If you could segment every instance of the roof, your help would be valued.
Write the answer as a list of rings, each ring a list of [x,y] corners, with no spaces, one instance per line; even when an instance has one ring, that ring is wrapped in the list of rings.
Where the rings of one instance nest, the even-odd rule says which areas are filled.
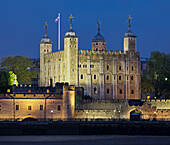
[[[52,43],[51,39],[47,36],[46,36],[41,39],[41,43]]]
[[[125,36],[135,36],[133,32],[129,29],[125,34]]]
[[[92,41],[105,41],[105,38],[99,33],[95,36],[94,36]]]

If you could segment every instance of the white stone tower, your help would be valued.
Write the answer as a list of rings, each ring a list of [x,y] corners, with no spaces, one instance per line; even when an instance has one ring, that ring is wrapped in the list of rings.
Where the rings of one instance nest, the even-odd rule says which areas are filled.
[[[72,19],[73,19],[72,15],[69,16],[70,22],[70,28],[68,32],[66,32],[64,39],[64,51],[65,67],[65,82],[69,82],[70,85],[73,85],[78,86],[78,36],[77,36],[75,31],[73,31],[72,26]]]
[[[129,27],[128,31],[125,33],[124,40],[124,51],[126,54],[127,50],[129,52],[136,53],[136,37],[130,29],[131,25],[130,26],[131,19],[130,14],[128,18],[129,23],[128,27],[129,25]]]
[[[49,53],[52,53],[52,42],[48,36],[47,35],[47,23],[46,21],[44,25],[45,27],[45,36],[41,39],[40,46],[40,86],[46,86],[45,74],[46,72],[45,64],[44,60],[44,56]]]

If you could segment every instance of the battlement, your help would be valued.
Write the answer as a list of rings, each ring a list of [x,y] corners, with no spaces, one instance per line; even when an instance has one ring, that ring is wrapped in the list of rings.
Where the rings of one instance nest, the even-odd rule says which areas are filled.
[[[101,54],[114,55],[121,55],[124,54],[122,55],[127,54],[123,52],[125,51],[119,51],[115,50],[114,52],[111,50],[107,51],[109,50],[101,51],[87,50],[81,49],[80,51],[79,49],[79,54],[85,54],[83,55],[87,54],[90,55],[97,54]]]

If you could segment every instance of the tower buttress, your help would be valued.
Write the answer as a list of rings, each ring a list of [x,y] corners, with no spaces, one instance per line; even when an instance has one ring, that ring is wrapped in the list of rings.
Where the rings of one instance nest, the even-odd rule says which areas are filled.
[[[133,33],[130,28],[131,26],[130,24],[131,20],[130,14],[128,18],[129,26],[128,24],[129,29],[128,30],[125,34],[124,39],[124,50],[125,54],[128,50],[128,52],[132,52],[136,53],[136,37]]]
[[[44,55],[52,52],[52,41],[50,39],[47,35],[47,23],[46,21],[44,25],[45,27],[45,36],[41,39],[40,46],[40,84],[38,85],[43,86],[47,85],[45,83],[45,68]]]

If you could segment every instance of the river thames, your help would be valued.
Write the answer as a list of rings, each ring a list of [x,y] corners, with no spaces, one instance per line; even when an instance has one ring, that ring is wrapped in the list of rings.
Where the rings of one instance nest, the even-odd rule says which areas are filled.
[[[43,135],[35,136],[36,135],[32,136],[31,135],[29,136],[0,136],[0,145],[45,145],[90,145],[169,145],[170,143],[170,137],[168,136],[136,136],[118,135],[86,135],[88,136],[80,135],[48,135],[41,136]]]

